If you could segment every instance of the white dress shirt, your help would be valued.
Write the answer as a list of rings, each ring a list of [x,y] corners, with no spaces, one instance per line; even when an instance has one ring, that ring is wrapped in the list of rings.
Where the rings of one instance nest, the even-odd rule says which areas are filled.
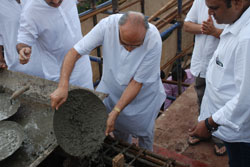
[[[221,35],[220,43],[209,64],[206,80],[206,88],[201,107],[201,114],[198,120],[203,120],[212,115],[213,120],[220,125],[218,130],[213,134],[216,136],[227,142],[250,142],[250,70],[250,9],[249,7],[235,23],[226,27]]]
[[[57,8],[52,7],[47,4],[44,0],[30,0],[29,6],[24,12],[21,18],[21,22],[19,31],[18,36],[18,43],[23,43],[32,46],[36,41],[38,44],[38,48],[41,54],[43,71],[47,80],[59,81],[61,68],[64,57],[74,44],[78,42],[82,37],[81,27],[76,5],[76,1],[68,0],[64,0],[61,5]],[[70,84],[71,84],[91,89],[93,89],[92,72],[89,56],[83,56],[77,62],[70,78]]]
[[[143,45],[129,52],[120,44],[119,35],[119,27],[118,22],[122,14],[114,14],[102,20],[79,42],[74,47],[80,55],[88,54],[95,47],[102,45],[103,61],[103,76],[97,90],[109,94],[109,95],[104,101],[105,104],[109,112],[111,111],[118,101],[131,80],[131,79],[144,84],[139,93],[133,101],[125,107],[118,117],[116,123],[115,128],[120,131],[139,136],[153,136],[154,123],[160,108],[166,97],[160,77],[160,64],[162,44],[161,38],[159,32],[155,26],[151,24],[146,34]]]
[[[219,42],[219,39],[215,37],[210,35],[200,34],[196,34],[195,37],[195,43],[193,53],[191,60],[191,71],[192,75],[196,77],[200,74],[200,77],[205,78],[206,78],[206,72],[208,64],[213,54],[216,49]],[[194,0],[194,2],[192,6],[185,19],[185,22],[192,22],[198,24],[202,24],[203,21],[207,21],[208,17],[208,9],[205,3],[205,0]],[[216,28],[223,29],[225,25],[218,25],[214,19],[213,18],[214,25]]]
[[[23,72],[28,74],[37,76],[42,77],[44,77],[42,70],[42,67],[39,53],[36,48],[36,46],[34,46],[32,56],[29,63],[25,65],[21,65],[19,62],[18,54],[16,50],[17,38],[17,32],[18,32],[20,16],[22,11],[22,7],[24,7],[23,1],[21,1],[21,4],[18,4],[16,0],[3,0],[5,1],[1,1],[0,6],[1,10],[0,11],[0,37],[1,43],[4,47],[4,52],[5,60],[9,70]]]

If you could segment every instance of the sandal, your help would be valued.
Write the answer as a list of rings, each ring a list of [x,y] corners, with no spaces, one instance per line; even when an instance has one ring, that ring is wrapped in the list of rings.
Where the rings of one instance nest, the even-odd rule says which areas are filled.
[[[201,140],[197,137],[193,136],[189,136],[187,141],[189,145],[194,145],[198,144]]]
[[[222,156],[226,154],[227,152],[226,148],[222,140],[219,139],[215,137],[211,138],[213,139],[214,145],[214,151],[217,156]],[[222,150],[224,146],[225,150],[222,152],[220,152],[221,148]]]

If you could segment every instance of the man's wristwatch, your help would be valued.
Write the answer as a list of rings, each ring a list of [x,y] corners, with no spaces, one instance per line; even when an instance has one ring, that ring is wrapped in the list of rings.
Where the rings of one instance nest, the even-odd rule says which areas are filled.
[[[211,133],[217,130],[219,128],[217,127],[213,127],[213,126],[209,124],[208,119],[210,118],[206,118],[205,120],[205,124],[207,128],[207,130]]]

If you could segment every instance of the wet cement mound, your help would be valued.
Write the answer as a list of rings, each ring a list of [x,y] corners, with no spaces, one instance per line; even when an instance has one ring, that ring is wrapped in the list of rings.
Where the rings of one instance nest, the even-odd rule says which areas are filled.
[[[24,139],[24,135],[23,128],[18,124],[14,122],[10,121],[1,121],[0,124],[0,161],[6,158],[14,153],[21,145]]]
[[[85,157],[89,157],[96,158],[94,154],[98,155],[99,150],[102,148],[102,144],[105,137],[105,133],[107,114],[105,106],[102,102],[96,95],[89,91],[81,89],[76,89],[69,92],[68,100],[56,111],[54,115],[54,119],[53,123],[55,135],[58,143],[62,148],[65,152],[73,156],[84,158]]]
[[[15,114],[20,106],[20,102],[16,99],[10,100],[10,98],[9,94],[4,93],[0,93],[0,120],[2,120],[6,119]]]

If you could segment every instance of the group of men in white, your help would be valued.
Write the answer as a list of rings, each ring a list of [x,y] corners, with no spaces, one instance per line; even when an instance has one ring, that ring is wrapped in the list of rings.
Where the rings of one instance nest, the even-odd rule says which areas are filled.
[[[96,90],[102,92],[109,94],[104,103],[110,115],[107,120],[106,135],[112,132],[116,138],[131,142],[132,136],[137,137],[139,141],[139,146],[152,150],[153,142],[154,123],[162,104],[166,97],[160,78],[160,65],[162,42],[159,32],[155,26],[148,23],[143,14],[136,12],[129,12],[125,14],[115,14],[104,19],[96,26],[83,38],[76,4],[77,0],[27,0],[27,2],[15,0],[6,0],[0,4],[5,11],[1,12],[1,37],[3,36],[2,44],[4,47],[4,59],[0,59],[2,68],[8,66],[8,70],[19,71],[54,81],[59,82],[58,89],[51,94],[51,103],[52,107],[57,109],[66,100],[68,91],[68,85],[70,84],[90,89],[94,89],[92,79],[92,71],[89,56],[90,52],[98,46],[102,45],[103,64],[103,75],[101,81]],[[15,8],[19,9],[16,14]],[[10,16],[14,18],[9,19]]]
[[[69,84],[86,88],[93,89],[91,64],[88,56],[92,50],[102,45],[103,67],[103,76],[96,90],[110,95],[103,101],[109,114],[107,121],[105,134],[108,135],[113,132],[114,137],[131,143],[132,136],[137,137],[139,141],[139,146],[153,151],[154,123],[159,111],[166,97],[160,76],[160,64],[162,48],[162,42],[159,31],[153,24],[148,23],[146,18],[143,14],[136,12],[128,12],[124,14],[115,14],[101,20],[88,34],[83,37],[76,4],[78,0],[28,0],[24,1],[12,0],[5,0],[0,3],[0,44],[4,49],[4,56],[0,53],[0,68],[8,66],[8,70],[19,71],[54,81],[59,82],[58,87],[51,95],[51,107],[57,109],[67,100]],[[248,76],[250,59],[247,55],[250,51],[250,24],[249,19],[250,13],[250,0],[205,0],[209,16],[201,32],[206,34],[209,26],[213,23],[212,15],[218,24],[228,24],[224,30],[213,35],[220,39],[218,46],[214,53],[208,66],[208,70],[190,69],[196,77],[206,77],[206,90],[202,101],[198,125],[189,132],[190,136],[196,137],[200,139],[208,138],[212,134],[225,141],[228,152],[231,167],[239,164],[239,159],[243,164],[250,164],[250,149],[243,150],[234,148],[236,143],[238,147],[250,148],[250,103],[249,90],[250,80]],[[208,46],[206,52],[211,52],[207,42],[201,46]],[[197,19],[190,16],[188,22]],[[197,59],[207,59],[205,56]],[[244,159],[237,155],[244,155]],[[206,67],[201,64],[200,68]],[[199,0],[195,0],[197,5]]]

